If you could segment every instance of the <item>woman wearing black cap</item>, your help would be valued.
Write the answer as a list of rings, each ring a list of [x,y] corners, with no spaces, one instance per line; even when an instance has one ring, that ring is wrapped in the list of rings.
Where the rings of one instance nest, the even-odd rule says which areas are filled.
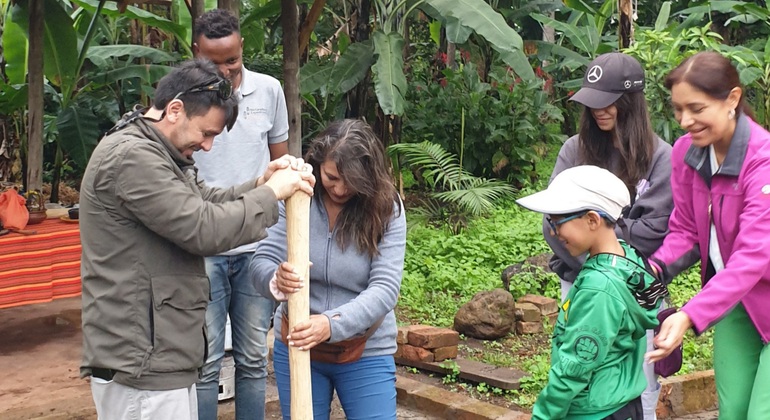
[[[659,247],[668,231],[667,226],[673,203],[670,183],[671,167],[671,146],[662,140],[653,132],[644,95],[644,71],[638,61],[629,55],[618,53],[607,53],[599,56],[588,65],[581,89],[570,99],[584,105],[578,134],[567,140],[560,150],[551,178],[568,168],[580,165],[595,165],[609,170],[621,179],[630,191],[631,206],[625,210],[623,216],[627,225],[627,234],[617,227],[617,234],[648,257]],[[566,296],[585,259],[572,257],[557,237],[551,235],[548,225],[544,222],[543,234],[555,254],[548,265],[561,279],[562,299]],[[644,364],[648,387],[642,396],[645,420],[653,420],[660,388],[652,365]],[[652,331],[648,331],[648,348],[652,349]]]

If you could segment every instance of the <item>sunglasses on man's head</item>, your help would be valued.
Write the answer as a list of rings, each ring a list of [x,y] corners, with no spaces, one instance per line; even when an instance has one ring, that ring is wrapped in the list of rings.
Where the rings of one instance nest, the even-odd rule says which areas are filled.
[[[173,99],[177,99],[181,96],[189,93],[204,92],[209,92],[213,91],[217,92],[219,99],[226,100],[230,98],[233,92],[233,87],[231,82],[227,79],[223,78],[211,83],[205,85],[194,87],[182,92],[179,92]]]

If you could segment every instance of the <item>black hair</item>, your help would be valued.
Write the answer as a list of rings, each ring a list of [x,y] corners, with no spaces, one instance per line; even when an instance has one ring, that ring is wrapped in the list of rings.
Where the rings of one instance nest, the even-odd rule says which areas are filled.
[[[184,93],[193,88],[206,86],[215,83],[224,79],[216,66],[211,61],[204,59],[187,60],[182,63],[170,73],[161,79],[156,89],[154,99],[154,107],[160,110],[164,109],[175,98],[181,99],[184,104],[185,113],[189,117],[205,115],[213,107],[221,108],[225,113],[229,128],[237,115],[237,100],[233,95],[226,99],[222,99],[216,90],[188,93]]]
[[[196,42],[202,35],[209,39],[217,39],[227,37],[235,33],[240,34],[240,30],[238,18],[230,11],[223,9],[215,9],[205,13],[196,19],[193,28],[193,42]]]

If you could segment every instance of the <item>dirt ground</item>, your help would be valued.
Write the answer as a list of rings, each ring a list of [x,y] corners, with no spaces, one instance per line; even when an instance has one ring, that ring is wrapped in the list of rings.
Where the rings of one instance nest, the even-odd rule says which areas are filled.
[[[96,418],[91,396],[89,381],[79,378],[82,339],[80,309],[80,297],[56,300],[49,303],[24,306],[0,310],[0,372],[5,372],[0,378],[0,419],[9,420],[45,419],[50,420],[91,420]],[[274,378],[270,374],[266,389],[266,418],[273,420],[281,418]],[[430,420],[434,418],[409,408],[398,406],[398,419]],[[219,418],[225,420],[234,419],[234,406],[233,399],[219,403]],[[331,420],[341,420],[346,418],[336,398],[332,406]]]
[[[79,298],[69,298],[46,304],[32,305],[0,310],[0,371],[5,372],[0,379],[0,418],[9,419],[34,418],[59,412],[75,411],[72,403],[91,396],[88,382],[79,378],[80,347],[81,343]]]

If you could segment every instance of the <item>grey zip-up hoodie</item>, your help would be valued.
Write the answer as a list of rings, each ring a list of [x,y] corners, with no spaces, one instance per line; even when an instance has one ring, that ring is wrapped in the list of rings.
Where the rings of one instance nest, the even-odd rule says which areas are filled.
[[[81,186],[80,206],[83,348],[81,376],[89,376],[94,368],[113,369],[115,382],[142,390],[169,390],[189,387],[197,381],[199,368],[203,365],[206,346],[204,330],[206,305],[209,299],[209,284],[203,258],[264,237],[266,228],[277,221],[277,200],[270,187],[254,188],[255,181],[227,189],[209,188],[197,182],[192,160],[184,157],[149,121],[139,118],[122,129],[104,138],[96,148],[89,162]]]
[[[404,210],[394,205],[394,213],[379,244],[379,254],[372,258],[364,253],[360,253],[354,244],[349,245],[344,251],[339,247],[333,232],[329,231],[328,217],[320,197],[314,196],[311,201],[310,212],[310,260],[313,264],[310,270],[310,279],[305,286],[310,288],[310,314],[325,314],[330,319],[331,335],[329,342],[334,343],[362,334],[380,318],[385,317],[376,332],[368,338],[363,357],[393,354],[397,347],[396,341],[397,327],[393,310],[398,299],[403,271],[406,240],[406,222]],[[264,296],[273,296],[269,288],[269,284],[279,264],[287,259],[287,249],[285,207],[282,203],[279,208],[279,222],[268,230],[268,237],[258,244],[250,266],[251,275]],[[275,337],[281,337],[281,317],[288,304],[281,303],[274,318]]]
[[[630,209],[624,213],[623,218],[628,227],[628,238],[620,227],[616,227],[616,234],[648,257],[659,248],[668,232],[668,220],[673,209],[673,201],[670,182],[671,174],[671,146],[659,137],[648,174],[639,184]],[[557,237],[552,235],[548,224],[544,221],[543,226],[544,237],[554,253],[548,265],[562,280],[574,282],[585,260],[584,256],[580,258],[572,257]],[[561,148],[550,180],[566,169],[582,164],[579,155],[579,139],[577,135],[568,139]],[[614,149],[610,161],[601,166],[616,174],[623,163],[620,154]]]

